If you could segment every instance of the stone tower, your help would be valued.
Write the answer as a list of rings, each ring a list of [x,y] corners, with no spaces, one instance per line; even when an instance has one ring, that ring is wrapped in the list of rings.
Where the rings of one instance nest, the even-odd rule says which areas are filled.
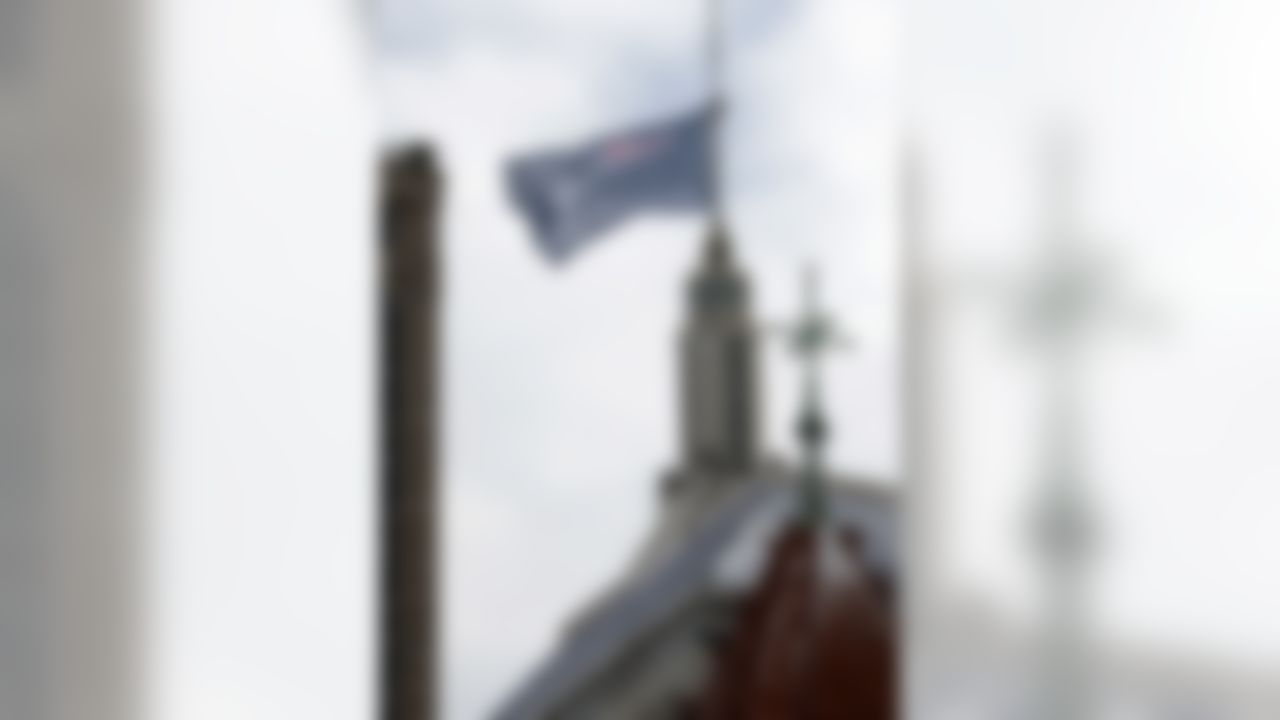
[[[757,379],[759,362],[756,335],[751,308],[751,290],[749,280],[735,264],[731,245],[721,223],[715,223],[701,262],[689,284],[688,304],[689,312],[681,343],[681,371],[682,437],[685,470],[700,474],[723,475],[744,474],[755,467],[758,459],[758,429],[760,401]]]

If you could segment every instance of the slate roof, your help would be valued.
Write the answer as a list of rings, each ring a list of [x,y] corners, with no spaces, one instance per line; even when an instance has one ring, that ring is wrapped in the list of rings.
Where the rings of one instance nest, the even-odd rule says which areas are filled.
[[[672,616],[711,593],[747,590],[738,586],[760,570],[770,543],[789,517],[797,498],[794,483],[771,481],[745,481],[743,487],[710,512],[688,535],[688,541],[623,587],[573,629],[556,650],[496,714],[496,720],[531,720],[544,718],[625,655],[635,642],[648,636]],[[872,569],[892,573],[897,563],[896,513],[893,492],[866,484],[833,483],[830,504],[831,512],[840,523],[857,527],[864,536],[867,559]]]

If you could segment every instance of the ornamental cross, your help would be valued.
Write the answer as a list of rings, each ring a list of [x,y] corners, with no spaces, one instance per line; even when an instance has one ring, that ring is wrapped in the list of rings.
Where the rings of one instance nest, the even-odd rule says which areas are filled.
[[[827,436],[827,423],[821,407],[821,361],[826,354],[853,344],[841,332],[834,318],[820,308],[820,281],[816,268],[809,267],[804,276],[803,291],[804,301],[801,315],[795,323],[782,328],[786,341],[801,363],[803,370],[803,390],[802,407],[797,429],[804,451],[802,512],[807,521],[820,522],[825,509],[822,487],[822,454]]]

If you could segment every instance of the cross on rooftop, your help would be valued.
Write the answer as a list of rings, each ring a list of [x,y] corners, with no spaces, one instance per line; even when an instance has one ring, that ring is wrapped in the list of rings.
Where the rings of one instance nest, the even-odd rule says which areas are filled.
[[[803,485],[802,514],[807,521],[820,522],[824,511],[822,484],[822,454],[827,437],[827,423],[821,405],[821,363],[824,356],[850,344],[840,331],[833,317],[820,308],[820,279],[816,268],[810,267],[805,272],[803,285],[804,303],[801,315],[795,323],[783,329],[792,350],[800,361],[803,369],[803,388],[802,407],[797,429],[804,453],[801,477]]]

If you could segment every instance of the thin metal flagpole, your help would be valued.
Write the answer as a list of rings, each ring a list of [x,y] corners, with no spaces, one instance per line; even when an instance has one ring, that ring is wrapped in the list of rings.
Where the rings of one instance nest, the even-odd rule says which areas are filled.
[[[725,220],[725,130],[727,110],[726,89],[726,75],[727,68],[724,0],[707,0],[706,37],[707,68],[710,99],[711,125],[711,147],[710,151],[711,177],[711,214],[713,237],[722,237]]]

